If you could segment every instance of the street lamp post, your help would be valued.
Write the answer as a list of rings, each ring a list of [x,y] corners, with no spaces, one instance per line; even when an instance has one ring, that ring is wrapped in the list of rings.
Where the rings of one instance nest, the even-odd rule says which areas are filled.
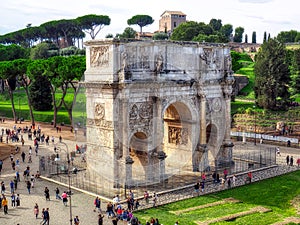
[[[72,220],[73,222],[72,215],[72,202],[71,193],[72,195],[71,188],[71,178],[70,163],[71,163],[70,156],[67,144],[64,142],[59,142],[59,144],[61,144],[65,145],[66,149],[67,157],[68,169],[67,167],[68,173],[68,184],[69,200],[69,211],[70,221],[70,225],[72,225]]]
[[[67,153],[68,170],[68,181],[69,197],[69,207],[70,221],[70,225],[72,225],[72,208],[71,193],[72,195],[71,190],[71,181],[70,166],[70,159],[69,150]]]
[[[256,113],[255,108],[257,107],[253,106],[254,110],[254,145],[256,145]]]

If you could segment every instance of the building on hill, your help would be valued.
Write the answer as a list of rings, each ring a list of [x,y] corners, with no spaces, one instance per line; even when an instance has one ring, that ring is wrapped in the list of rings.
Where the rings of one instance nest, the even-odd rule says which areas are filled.
[[[159,32],[166,32],[169,34],[171,34],[176,27],[178,27],[178,25],[184,22],[186,22],[186,14],[185,14],[180,11],[167,11],[167,10],[162,13],[161,18],[159,21]]]
[[[149,32],[144,32],[140,33],[142,32],[137,32],[135,38],[138,39],[152,39],[153,35],[153,33]]]

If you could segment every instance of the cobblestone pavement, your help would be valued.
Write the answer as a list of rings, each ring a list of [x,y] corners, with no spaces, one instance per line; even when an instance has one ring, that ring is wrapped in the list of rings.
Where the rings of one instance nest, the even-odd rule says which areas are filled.
[[[43,208],[49,208],[50,216],[50,224],[54,224],[61,225],[70,224],[70,208],[64,206],[61,200],[55,200],[55,188],[58,187],[62,192],[67,190],[67,187],[61,186],[43,179],[38,179],[35,184],[35,187],[32,189],[31,194],[28,194],[24,180],[22,176],[23,172],[28,165],[31,169],[31,173],[35,174],[38,169],[38,157],[33,154],[33,163],[20,163],[20,167],[21,181],[18,185],[17,194],[20,194],[21,200],[21,206],[17,208],[13,208],[11,207],[9,183],[15,173],[12,169],[10,163],[10,159],[5,159],[2,172],[0,176],[0,180],[5,182],[6,187],[6,191],[5,195],[9,198],[9,204],[8,215],[4,215],[2,208],[0,212],[0,225],[4,224],[7,225],[29,225],[40,224],[41,220],[41,213],[36,220],[32,209],[36,203],[38,204],[41,212]],[[97,224],[97,213],[93,212],[94,207],[93,202],[95,195],[75,191],[71,198],[72,202],[72,219],[77,215],[79,216],[81,225],[88,225]],[[173,192],[169,195],[159,198],[159,204],[163,204],[170,201],[191,197],[192,193],[184,194],[180,190]],[[300,149],[283,147],[280,147],[281,151],[281,156],[277,156],[280,164],[285,164],[285,156],[288,154],[295,155],[294,160],[296,162],[297,157],[300,157]],[[39,155],[45,155],[53,152],[53,145],[46,146],[45,144],[41,144],[39,149]],[[25,139],[25,146],[21,146],[21,143],[17,143],[21,148],[21,152],[24,150],[28,156],[28,149],[29,145],[33,146],[33,142],[27,140],[27,135],[24,135]],[[44,195],[44,189],[47,185],[50,191],[51,201],[46,201]],[[219,188],[214,185],[208,186],[203,194],[209,193],[215,191]],[[74,140],[64,140],[70,150],[74,148],[75,144]],[[254,146],[253,143],[247,143],[247,150],[256,149],[260,146]],[[5,123],[0,125],[0,128],[5,127],[12,129],[12,123]],[[104,224],[112,224],[111,220],[105,216],[104,220]],[[102,209],[104,210],[107,202],[102,202]],[[14,156],[14,159],[21,158],[19,153]],[[288,167],[284,166],[283,169],[289,171]],[[55,137],[57,139],[59,135],[58,133]],[[242,143],[236,143],[236,145],[240,145]]]

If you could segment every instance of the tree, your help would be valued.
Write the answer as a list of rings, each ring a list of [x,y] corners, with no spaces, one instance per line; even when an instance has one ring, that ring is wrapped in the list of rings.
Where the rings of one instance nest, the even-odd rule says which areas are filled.
[[[58,50],[56,46],[51,42],[43,42],[38,44],[32,48],[31,49],[30,53],[30,57],[32,60],[39,59],[45,59],[49,58],[50,54],[49,51],[52,50],[56,50],[54,51],[58,52]]]
[[[30,98],[33,108],[37,111],[45,111],[50,110],[54,107],[52,107],[51,94],[50,85],[51,85],[48,81],[46,77],[40,74],[36,74],[35,78],[30,87]]]
[[[113,34],[110,33],[106,35],[105,38],[113,38]]]
[[[231,24],[226,24],[222,26],[220,31],[222,35],[223,34],[227,40],[226,42],[232,41],[230,40],[232,36],[233,28]]]
[[[90,35],[92,39],[96,39],[95,38],[102,28],[106,25],[110,25],[111,20],[108,16],[104,15],[100,15],[91,14],[83,16],[77,18],[78,26],[79,28]]]
[[[197,22],[193,21],[187,21],[189,22],[182,23],[175,29],[174,30],[171,36],[171,40],[184,41],[190,41],[195,37],[199,35],[201,27],[200,26]],[[210,28],[211,30],[211,27]]]
[[[256,44],[256,33],[257,32],[253,31],[252,36],[252,43],[255,44]]]
[[[27,49],[18,45],[14,44],[10,44],[12,45],[0,45],[0,61],[8,61],[17,59],[21,59],[21,58],[25,59],[29,57],[29,53],[30,49],[27,48]]]
[[[125,38],[123,39],[129,38],[133,38],[131,39],[135,38],[136,34],[136,32],[133,28],[129,27],[126,27],[123,32],[123,33],[118,35],[118,38]]]
[[[295,30],[292,30],[288,31],[282,31],[277,35],[277,39],[281,42],[285,43],[289,43],[296,42],[296,38],[299,34],[299,32]]]
[[[245,43],[248,43],[248,36],[249,35],[245,34]]]
[[[292,51],[291,66],[291,82],[290,89],[291,95],[299,94],[300,92],[300,49],[296,49]]]
[[[219,31],[222,27],[222,20],[220,19],[214,19],[214,18],[210,20],[209,25],[211,26],[214,31]]]
[[[234,42],[236,42],[241,43],[243,38],[244,28],[242,27],[237,27],[235,30],[234,39],[233,37]]]
[[[127,20],[127,24],[130,25],[138,25],[140,28],[140,33],[142,33],[142,28],[145,26],[152,24],[154,21],[152,17],[148,15],[136,15],[131,18]]]
[[[0,63],[0,78],[4,80],[5,80],[6,83],[8,88],[8,91],[11,102],[12,111],[15,123],[17,123],[17,118],[14,101],[14,92],[16,88],[16,76],[13,70],[12,62],[10,61],[3,61],[1,62]]]
[[[26,73],[27,71],[27,67],[31,61],[32,60],[26,59],[18,59],[13,61],[12,62],[12,67],[14,68],[14,72],[16,75],[17,81],[20,86],[24,88],[26,96],[27,96],[27,102],[29,107],[29,111],[31,120],[31,123],[34,124],[35,122],[33,111],[33,107],[32,102],[30,96],[30,92],[29,88],[33,79],[33,77],[29,77]]]
[[[63,82],[62,81],[61,89],[63,93],[64,98],[61,98],[62,103],[68,112],[69,120],[72,125],[73,119],[72,113],[73,105],[72,106],[73,101],[69,105],[65,100],[64,96],[65,97],[70,87],[74,88],[73,89],[73,94],[72,92],[73,100],[74,100],[75,95],[77,87],[73,84],[74,80],[76,82],[80,81],[86,69],[86,61],[85,56],[73,56],[69,57],[64,57],[62,61],[62,62],[57,69],[59,76]]]
[[[169,39],[169,35],[168,34],[163,32],[158,32],[160,33],[155,33],[153,36],[153,40],[168,40]]]
[[[263,43],[267,41],[267,32],[265,30],[263,38]]]
[[[284,109],[288,106],[289,98],[288,85],[290,81],[290,77],[289,72],[288,65],[286,62],[286,53],[284,44],[280,42],[276,39],[270,39],[263,43],[257,55],[256,59],[256,63],[254,68],[255,76],[255,81],[254,88],[257,104],[265,109],[276,110],[280,109]]]

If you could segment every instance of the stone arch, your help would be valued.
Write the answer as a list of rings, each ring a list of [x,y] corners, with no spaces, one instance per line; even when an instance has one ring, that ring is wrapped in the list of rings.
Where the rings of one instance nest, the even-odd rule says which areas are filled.
[[[195,140],[194,139],[195,135],[192,135],[195,129],[195,121],[194,123],[195,115],[193,115],[193,111],[189,105],[180,101],[172,101],[166,106],[164,108],[162,116],[163,116],[163,151],[167,154],[166,163],[166,170],[168,167],[180,169],[184,167],[192,170],[192,158],[194,147]]]

